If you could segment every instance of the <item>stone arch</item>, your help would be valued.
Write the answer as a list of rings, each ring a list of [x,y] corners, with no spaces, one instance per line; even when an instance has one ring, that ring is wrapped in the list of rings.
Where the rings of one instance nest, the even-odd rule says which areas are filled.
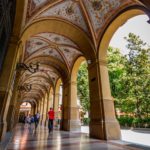
[[[77,74],[80,64],[85,60],[87,60],[82,56],[77,59],[76,60],[74,64],[72,69],[71,74],[70,80],[66,83],[63,83],[63,95],[62,112],[62,128],[63,130],[72,131],[80,131],[81,129],[81,124],[79,118],[79,109],[77,105],[77,83],[76,85]]]
[[[34,99],[29,99],[31,100],[25,99],[20,102],[20,106],[25,102],[29,103],[31,106],[31,114],[34,115],[36,111],[37,103],[38,102]]]
[[[79,46],[80,49],[83,53],[87,59],[91,59],[95,58],[95,53],[94,46],[88,36],[81,30],[74,26],[59,19],[59,20],[54,19],[50,18],[52,19],[48,18],[50,19],[45,19],[33,22],[32,24],[26,27],[22,33],[20,40],[22,40],[24,44],[31,36],[32,36],[42,32],[53,32],[58,34],[63,35],[69,38],[70,39]]]
[[[100,138],[105,139],[120,139],[121,135],[120,132],[120,128],[118,123],[115,117],[114,104],[110,89],[108,72],[107,65],[107,59],[106,61],[107,55],[107,49],[109,45],[110,40],[117,29],[127,21],[128,19],[137,15],[143,14],[145,12],[141,9],[132,8],[134,9],[130,9],[123,12],[111,22],[105,31],[101,39],[99,46],[98,55],[98,59],[95,63],[96,66],[97,64],[97,72],[99,92],[100,106],[100,115],[102,118],[104,127],[101,132],[101,135],[99,135]],[[93,136],[97,136],[95,130],[94,132],[94,128],[96,125],[94,122],[95,117],[93,115],[95,112],[94,111],[94,107],[97,107],[95,106],[93,97],[96,97],[91,93],[90,93],[92,96],[91,101],[93,101],[91,105],[91,112],[92,120],[90,124],[91,125],[90,130],[90,135]],[[93,88],[92,86],[93,82],[91,77],[90,81],[91,87],[89,88]],[[90,63],[89,68],[91,70],[94,68],[92,64],[91,65]],[[88,73],[92,75],[91,71]],[[113,122],[113,123],[110,122],[114,121]],[[103,137],[101,136],[102,134],[103,136]],[[109,108],[109,112],[108,110]]]
[[[80,57],[76,60],[72,69],[71,76],[71,82],[70,80],[71,84],[71,103],[70,101],[71,105],[71,106],[76,107],[77,107],[77,76],[79,69],[80,66],[82,62],[86,61],[86,59],[85,58],[81,56],[82,57]]]
[[[107,49],[109,45],[109,43],[113,35],[119,27],[123,25],[127,20],[135,16],[140,15],[145,13],[145,11],[141,8],[137,9],[139,8],[135,8],[127,10],[122,13],[116,18],[112,21],[105,31],[105,32],[102,37],[99,45],[98,55],[98,59],[105,61],[107,56]]]
[[[58,114],[59,102],[60,98],[59,100],[60,96],[60,87],[62,83],[62,82],[61,78],[59,78],[56,83],[54,94],[54,110],[56,118],[58,118]]]
[[[56,83],[54,94],[54,102],[53,107],[54,105],[55,119],[55,126],[57,126],[58,128],[59,123],[58,122],[58,118],[60,121],[61,117],[61,111],[59,109],[60,105],[59,107],[60,101],[61,94],[60,96],[61,92],[60,94],[60,86],[62,85],[62,81],[61,78],[59,78]]]

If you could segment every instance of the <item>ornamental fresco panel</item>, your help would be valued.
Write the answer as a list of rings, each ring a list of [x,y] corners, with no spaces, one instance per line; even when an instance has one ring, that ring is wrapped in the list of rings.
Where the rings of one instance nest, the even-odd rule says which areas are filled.
[[[58,44],[62,44],[71,46],[76,47],[78,47],[75,43],[66,37],[64,37],[64,36],[53,33],[42,33],[35,35],[41,37],[42,37],[48,40],[53,43]]]
[[[30,18],[31,17],[43,6],[49,3],[50,2],[52,1],[50,0],[28,0],[27,13],[26,20],[27,22]]]
[[[30,55],[39,49],[44,47],[48,46],[48,43],[40,39],[36,38],[31,38],[26,42],[25,51],[26,51],[25,54],[25,58],[29,57]]]
[[[89,17],[89,19],[92,25],[94,31],[96,35],[97,38],[99,32],[101,29],[105,24],[110,19],[114,13],[122,7],[123,7],[123,5],[129,4],[134,2],[134,0],[94,0],[96,1],[92,0],[83,0],[83,2],[84,4]]]
[[[70,0],[66,0],[68,1],[64,1],[56,5],[51,8],[50,8],[39,15],[36,19],[38,18],[47,17],[55,17],[63,19],[73,23],[74,24],[78,26],[86,32],[88,33],[88,30],[82,13],[79,5],[78,2]]]
[[[62,57],[56,49],[52,48],[48,47],[50,48],[43,49],[39,49],[35,54],[34,52],[33,57],[47,56],[50,56],[54,58],[60,60],[58,61],[64,62],[63,58]],[[32,54],[30,58],[29,56],[29,60],[32,56]]]
[[[70,67],[72,66],[75,60],[78,56],[82,54],[82,53],[73,48],[65,46],[59,46],[59,48],[64,55],[66,57]]]

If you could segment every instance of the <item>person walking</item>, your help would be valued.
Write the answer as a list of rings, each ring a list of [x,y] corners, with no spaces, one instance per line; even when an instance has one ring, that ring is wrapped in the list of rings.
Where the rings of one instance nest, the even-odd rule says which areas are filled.
[[[49,133],[51,133],[49,132],[53,130],[53,124],[54,116],[54,112],[53,108],[50,108],[50,112],[49,110],[48,115],[49,120],[48,121],[48,125]]]
[[[36,130],[39,123],[40,117],[40,113],[38,111],[38,113],[34,115],[34,117],[35,129]]]

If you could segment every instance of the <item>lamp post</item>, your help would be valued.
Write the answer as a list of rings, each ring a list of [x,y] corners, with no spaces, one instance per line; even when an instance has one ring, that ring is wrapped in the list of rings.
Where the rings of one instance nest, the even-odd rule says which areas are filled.
[[[20,91],[24,91],[27,92],[31,91],[32,87],[32,85],[30,84],[26,84],[18,86],[18,90]]]
[[[38,71],[39,67],[39,63],[38,62],[35,64],[31,63],[28,65],[27,65],[24,63],[18,63],[16,69],[19,70],[27,70],[32,73],[34,73]]]

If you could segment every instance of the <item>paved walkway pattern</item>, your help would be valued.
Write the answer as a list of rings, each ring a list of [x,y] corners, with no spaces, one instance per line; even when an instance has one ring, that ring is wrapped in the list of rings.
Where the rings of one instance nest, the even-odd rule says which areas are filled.
[[[30,127],[18,125],[15,129],[14,132],[14,134],[7,148],[7,150],[49,150],[47,149],[54,150],[141,150],[140,148],[136,148],[122,143],[122,144],[116,142],[110,141],[107,142],[105,141],[94,139],[89,138],[87,133],[77,133],[61,131],[55,130],[50,133],[49,134],[47,128],[43,127],[39,127],[36,132],[35,132],[33,127]]]

